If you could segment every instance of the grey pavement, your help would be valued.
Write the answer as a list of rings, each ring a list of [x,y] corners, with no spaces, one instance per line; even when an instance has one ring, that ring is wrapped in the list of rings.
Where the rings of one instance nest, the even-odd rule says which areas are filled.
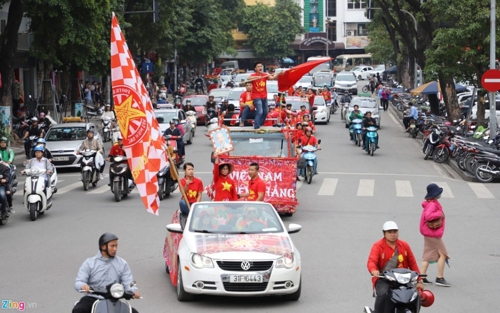
[[[5,226],[0,226],[0,233],[4,235],[0,245],[4,270],[1,275],[0,298],[24,302],[38,308],[26,310],[32,312],[68,312],[80,296],[73,288],[74,277],[84,259],[98,253],[97,239],[105,231],[115,232],[120,238],[118,254],[129,263],[144,299],[131,302],[141,312],[219,312],[223,311],[252,312],[361,312],[364,305],[373,305],[370,276],[365,266],[371,244],[382,237],[381,226],[387,220],[394,220],[400,225],[400,238],[409,242],[419,261],[422,253],[423,241],[418,229],[421,207],[426,185],[432,181],[441,184],[445,190],[441,199],[447,218],[444,240],[451,258],[451,268],[445,268],[445,277],[453,286],[449,288],[427,286],[436,296],[435,304],[424,312],[492,312],[496,304],[495,297],[500,291],[500,286],[494,278],[499,263],[500,249],[498,244],[500,215],[499,211],[500,185],[471,183],[453,176],[446,167],[423,159],[418,142],[404,134],[398,120],[388,112],[381,112],[380,148],[372,158],[348,140],[347,130],[337,114],[333,115],[330,124],[317,126],[317,135],[322,141],[317,174],[310,185],[298,182],[299,209],[293,217],[284,218],[285,224],[299,223],[304,229],[291,237],[302,254],[303,287],[301,300],[292,303],[273,298],[246,299],[202,297],[195,302],[181,303],[176,300],[175,290],[165,272],[162,254],[167,225],[177,207],[180,196],[177,192],[161,202],[160,217],[146,212],[137,193],[119,203],[115,203],[105,181],[84,192],[77,171],[60,170],[59,192],[54,198],[54,207],[36,221],[31,223],[27,212],[22,208],[21,189],[14,199],[16,212]],[[206,185],[211,181],[210,142],[202,133],[206,130],[200,125],[193,145],[186,146],[188,161],[195,163],[195,175],[200,177]],[[430,281],[435,279],[436,266],[432,264],[428,272]]]

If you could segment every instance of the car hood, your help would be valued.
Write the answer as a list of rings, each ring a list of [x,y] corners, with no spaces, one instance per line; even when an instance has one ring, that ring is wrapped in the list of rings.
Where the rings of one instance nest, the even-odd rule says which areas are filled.
[[[292,243],[287,235],[281,234],[200,234],[196,233],[187,243],[190,251],[195,251],[200,254],[207,255],[216,258],[222,257],[227,258],[241,259],[243,253],[251,253],[254,259],[257,254],[263,258],[274,256],[280,256],[293,252]]]
[[[72,141],[48,141],[46,145],[48,149],[52,152],[56,152],[59,150],[77,150],[81,145],[83,140],[76,140]]]

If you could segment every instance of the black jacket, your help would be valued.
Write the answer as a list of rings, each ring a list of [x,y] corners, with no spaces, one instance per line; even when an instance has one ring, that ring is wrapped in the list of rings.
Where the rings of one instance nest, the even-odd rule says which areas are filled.
[[[376,120],[373,118],[364,118],[362,123],[362,127],[365,128],[372,126],[377,126]]]
[[[1,182],[1,179],[6,179],[6,181],[5,183],[1,183],[0,181],[0,186],[4,186],[6,190],[6,191],[10,191],[8,182],[10,178],[10,171],[11,171],[10,167],[2,163],[0,163],[0,175],[1,175],[4,177],[0,179]]]
[[[175,128],[172,130],[170,127],[166,129],[164,133],[164,136],[170,135],[173,136],[177,136],[178,138],[176,139],[177,141],[182,140],[182,135],[179,129]]]

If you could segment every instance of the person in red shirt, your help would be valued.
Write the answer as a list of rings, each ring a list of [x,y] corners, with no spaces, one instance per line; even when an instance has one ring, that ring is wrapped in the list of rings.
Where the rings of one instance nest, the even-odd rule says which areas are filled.
[[[386,221],[383,226],[383,230],[384,238],[374,243],[371,249],[367,264],[368,271],[371,273],[374,288],[376,291],[375,312],[385,312],[394,311],[388,308],[391,304],[387,296],[388,290],[390,286],[389,282],[383,279],[378,279],[380,273],[385,270],[399,268],[405,268],[420,273],[416,260],[408,243],[398,239],[398,227],[396,223],[392,221]],[[417,287],[419,289],[425,288],[420,278]]]
[[[306,109],[306,105],[304,104],[303,103],[300,107],[300,112],[299,110],[298,115],[301,121],[302,119],[303,121],[303,117],[305,114],[309,114],[309,113]]]
[[[294,95],[294,93],[295,91],[293,86],[292,86],[288,89],[287,93],[289,97],[290,96]]]
[[[255,108],[256,108],[256,115],[254,121],[254,129],[259,129],[264,123],[268,113],[267,88],[266,83],[268,79],[274,80],[278,76],[285,72],[280,72],[276,74],[271,75],[263,73],[263,66],[261,62],[256,62],[254,66],[255,73],[251,74],[248,80],[252,82],[252,96]]]
[[[320,144],[319,143],[316,137],[312,134],[312,130],[311,127],[306,127],[304,130],[305,135],[303,135],[300,139],[300,144],[303,146],[312,146],[316,148],[318,149],[316,150],[321,150]],[[316,157],[314,160],[313,168],[314,170],[314,175],[318,174],[317,171],[317,166],[318,162]]]
[[[302,123],[298,122],[300,123],[296,123],[295,131],[292,140],[295,145],[298,145],[299,141],[304,135],[303,131],[303,127]]]
[[[259,176],[259,164],[254,162],[249,165],[248,174],[250,178],[248,185],[248,193],[239,194],[238,197],[246,197],[248,201],[264,201],[266,190],[266,184]]]
[[[314,106],[315,92],[312,88],[309,88],[307,92],[307,95],[306,95],[310,105],[310,109],[311,108]]]
[[[248,119],[255,119],[256,112],[252,97],[252,83],[250,82],[246,82],[245,85],[246,91],[243,92],[240,96],[240,127],[243,127]]]
[[[331,102],[331,100],[332,96],[330,91],[329,91],[327,86],[324,86],[323,91],[321,93],[322,96],[324,97],[326,104],[330,104]]]
[[[236,188],[237,186],[233,179],[229,177],[230,173],[234,171],[234,165],[227,163],[219,163],[219,155],[216,153],[214,153],[215,160],[214,164],[213,175],[213,189],[215,193],[214,201],[236,201],[238,200]]]
[[[303,90],[302,86],[299,86],[295,91],[293,95],[299,97],[303,96]]]
[[[185,177],[180,180],[180,188],[183,188],[189,203],[189,208],[183,196],[179,203],[181,213],[188,215],[191,205],[196,202],[200,202],[202,197],[203,187],[202,181],[198,178],[194,177],[194,166],[192,162],[188,162],[184,164],[183,168],[185,172]]]
[[[314,134],[316,131],[316,130],[315,126],[310,119],[310,114],[307,113],[303,115],[302,118],[303,123],[307,123],[310,128],[311,126],[311,128]]]
[[[113,160],[111,159],[117,156],[126,156],[126,154],[123,148],[123,141],[122,137],[118,137],[117,139],[117,143],[111,147],[107,160],[109,162]],[[126,176],[129,179],[133,181],[133,177],[131,173],[130,167],[127,167],[127,171]],[[109,182],[108,186],[111,186],[111,181],[112,183],[115,175],[112,172],[110,167],[109,175],[110,179],[110,184]]]

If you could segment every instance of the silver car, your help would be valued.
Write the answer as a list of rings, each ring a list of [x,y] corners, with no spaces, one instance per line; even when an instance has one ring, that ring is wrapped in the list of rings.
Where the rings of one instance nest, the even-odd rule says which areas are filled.
[[[192,144],[193,138],[195,134],[195,130],[193,128],[191,124],[187,119],[186,115],[184,111],[179,109],[160,109],[154,111],[155,115],[160,127],[162,134],[164,133],[166,129],[170,127],[170,121],[175,118],[178,118],[180,123],[183,127],[184,131],[183,141],[188,144]]]
[[[82,156],[77,153],[82,143],[87,137],[87,130],[92,129],[94,130],[94,137],[102,142],[96,127],[93,123],[64,123],[60,124],[56,124],[49,129],[45,137],[47,150],[48,148],[53,155],[52,163],[58,168],[80,168],[80,161]]]
[[[353,97],[347,109],[346,110],[346,117],[348,117],[353,110],[355,104],[359,106],[359,110],[363,115],[367,112],[369,111],[372,113],[372,117],[376,120],[377,125],[380,129],[381,119],[381,118],[379,114],[379,110],[377,101],[375,98],[367,97]],[[346,118],[346,122],[347,124],[347,120]]]
[[[242,93],[246,91],[246,88],[244,87],[235,87],[234,89],[233,87],[228,95],[228,104],[233,104],[235,107],[235,111],[238,112],[240,111],[240,97]]]

